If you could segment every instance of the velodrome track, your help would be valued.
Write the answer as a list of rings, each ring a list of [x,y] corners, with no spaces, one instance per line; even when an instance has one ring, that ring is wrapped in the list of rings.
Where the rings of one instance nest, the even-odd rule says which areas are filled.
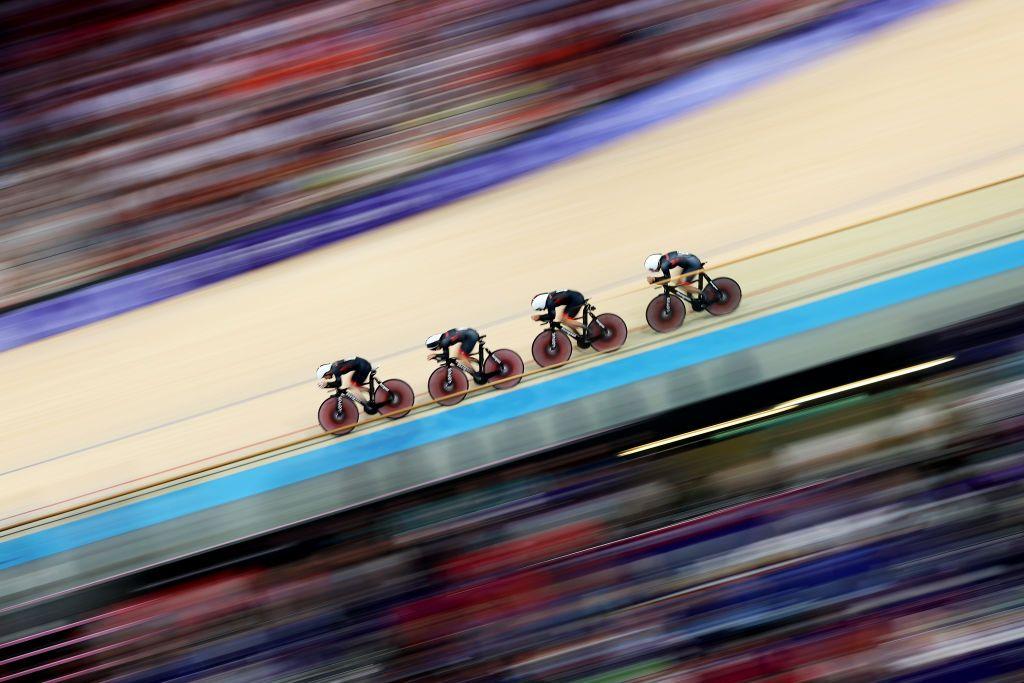
[[[1024,168],[1024,143],[1019,132],[1024,96],[1014,84],[1024,53],[1014,29],[1024,17],[1024,7],[1007,0],[984,0],[945,7],[744,96],[485,194],[206,289],[0,355],[7,407],[1,416],[4,526],[156,481],[238,457],[238,447],[288,434],[315,434],[314,411],[324,395],[310,381],[316,364],[356,352],[381,363],[383,376],[402,376],[421,389],[429,370],[421,338],[451,326],[472,325],[484,330],[493,346],[513,346],[525,356],[536,329],[525,308],[533,293],[566,285],[584,290],[603,309],[622,313],[634,330],[642,328],[643,308],[652,293],[636,290],[643,255],[667,248],[694,250],[715,265],[1012,175]],[[952,252],[1011,240],[1024,226],[1024,183],[1015,180],[983,191],[721,269],[743,283],[748,299],[733,319],[689,318],[683,332],[695,335],[713,325],[727,325],[871,278],[915,267]],[[649,333],[633,334],[629,348],[666,341]]]

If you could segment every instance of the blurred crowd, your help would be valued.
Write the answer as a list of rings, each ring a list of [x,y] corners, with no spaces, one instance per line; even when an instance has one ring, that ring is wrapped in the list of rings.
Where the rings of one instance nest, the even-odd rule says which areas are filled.
[[[321,548],[285,564],[252,562],[168,588],[159,587],[0,651],[4,659],[49,680],[372,681],[799,681],[962,680],[961,672],[1002,674],[1024,662],[1024,600],[1020,546],[1024,509],[1024,457],[1019,450],[1024,424],[1024,358],[978,371],[941,378],[864,401],[850,400],[800,413],[761,430],[652,459],[582,458],[553,468],[547,461],[520,465],[440,497],[424,493],[373,512],[321,541]]]
[[[680,72],[700,62],[804,24],[862,0],[534,0],[516,3],[492,0],[369,1],[365,0],[181,0],[69,2],[62,0],[16,0],[0,6],[0,19],[8,28],[0,77],[0,246],[0,309],[127,271],[352,195],[439,163],[505,142],[517,135]]]

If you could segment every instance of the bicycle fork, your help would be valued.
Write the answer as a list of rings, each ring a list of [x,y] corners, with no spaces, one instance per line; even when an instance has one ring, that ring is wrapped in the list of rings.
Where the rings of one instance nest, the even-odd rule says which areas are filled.
[[[552,352],[556,350],[557,346],[557,332],[561,331],[576,341],[580,341],[580,335],[571,328],[566,326],[567,327],[554,328],[550,330],[550,339],[549,348]]]
[[[469,374],[472,377],[477,378],[477,372],[459,360],[455,360],[454,363],[447,365],[446,376],[446,385],[451,387],[452,383],[453,373],[454,368],[458,368]]]
[[[350,393],[344,392],[337,395],[337,413],[343,413],[343,398],[347,397],[367,409],[367,402],[360,397]]]
[[[672,311],[672,303],[673,295],[674,291],[670,291],[666,286],[664,294],[665,298],[665,302],[664,315],[671,315]]]

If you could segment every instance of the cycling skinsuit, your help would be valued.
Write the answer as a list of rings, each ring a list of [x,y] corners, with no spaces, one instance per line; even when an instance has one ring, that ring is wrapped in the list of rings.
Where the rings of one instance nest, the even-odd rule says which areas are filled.
[[[659,265],[664,278],[669,278],[671,269],[677,267],[682,268],[682,275],[693,271],[700,270],[703,266],[699,258],[691,254],[672,251],[662,256]],[[686,278],[685,283],[692,283],[692,278]]]
[[[558,306],[565,306],[564,315],[569,318],[575,319],[579,313],[585,302],[585,298],[580,292],[572,290],[557,290],[549,293],[545,303],[547,311],[546,318],[547,321],[554,320],[555,315],[555,311]]]
[[[471,328],[463,328],[455,329],[453,328],[444,333],[439,342],[439,346],[448,358],[448,348],[456,344],[461,344],[461,350],[465,355],[470,356],[474,350],[480,336],[477,331]]]
[[[360,386],[364,384],[372,368],[370,363],[366,360],[360,357],[356,357],[352,359],[335,361],[331,366],[331,373],[336,380],[328,385],[334,388],[339,387],[343,375],[349,372],[353,373],[351,380],[353,384]]]

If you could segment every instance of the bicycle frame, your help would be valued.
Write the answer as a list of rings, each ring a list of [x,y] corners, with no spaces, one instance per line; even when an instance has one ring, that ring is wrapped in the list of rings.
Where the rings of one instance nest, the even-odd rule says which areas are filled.
[[[678,283],[674,283],[666,282],[661,285],[663,292],[668,298],[666,305],[667,310],[671,310],[671,295],[674,294],[679,297],[690,303],[694,310],[699,311],[706,307],[707,303],[703,299],[700,294],[706,288],[710,286],[713,291],[720,296],[721,291],[709,276],[705,272],[701,271],[697,276],[697,284],[689,286],[696,286],[698,293],[696,296],[692,294]]]
[[[446,382],[450,384],[452,379],[452,369],[458,367],[471,376],[476,384],[485,384],[492,378],[501,374],[503,364],[498,360],[498,369],[493,372],[484,372],[483,368],[486,360],[493,357],[493,353],[487,350],[483,341],[486,335],[481,335],[477,343],[476,354],[480,370],[478,371],[465,364],[457,357],[448,354],[436,358],[438,363],[447,367]]]
[[[342,398],[347,397],[356,403],[362,406],[365,412],[369,414],[375,414],[378,410],[381,404],[378,404],[375,399],[377,388],[382,387],[389,391],[385,383],[376,379],[377,368],[373,368],[368,376],[368,386],[369,400],[365,400],[358,395],[350,392],[347,387],[340,386],[335,389],[335,396],[337,400],[337,409],[340,413],[342,409]]]
[[[606,327],[592,312],[597,309],[588,300],[585,300],[583,307],[582,324],[581,326],[582,332],[577,332],[570,326],[564,325],[560,322],[552,320],[547,322],[548,328],[553,332],[559,330],[578,342],[585,345],[589,345],[592,340],[589,330],[591,322],[596,322],[603,331]]]

